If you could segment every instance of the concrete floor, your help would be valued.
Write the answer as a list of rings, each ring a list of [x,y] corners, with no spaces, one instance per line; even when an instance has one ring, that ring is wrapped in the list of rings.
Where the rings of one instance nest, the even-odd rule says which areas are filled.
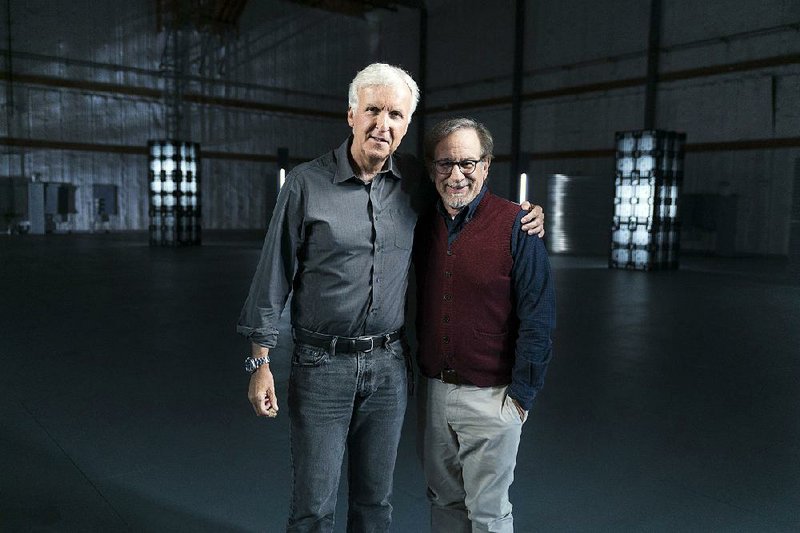
[[[288,421],[284,412],[275,421],[254,418],[246,399],[247,377],[240,368],[248,346],[233,330],[258,256],[259,241],[210,239],[202,247],[187,249],[150,249],[142,235],[109,235],[0,237],[0,531],[168,531],[173,532],[282,531],[288,509]],[[799,531],[800,525],[800,281],[780,260],[684,258],[681,271],[646,273],[606,269],[604,258],[554,257],[558,302],[556,352],[544,390],[524,430],[512,498],[517,532],[640,531]],[[409,407],[396,474],[394,532],[428,531],[422,474],[415,456],[415,413]],[[281,401],[286,399],[288,335],[273,359]],[[344,497],[340,497],[337,531],[344,531]]]

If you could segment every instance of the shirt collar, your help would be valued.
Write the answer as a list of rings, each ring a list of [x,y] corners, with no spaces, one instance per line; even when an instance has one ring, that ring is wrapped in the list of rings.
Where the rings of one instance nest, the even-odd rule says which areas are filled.
[[[337,165],[336,172],[333,178],[334,183],[340,183],[357,177],[355,171],[350,163],[349,154],[353,137],[351,134],[334,152]],[[398,179],[402,179],[402,175],[396,162],[394,156],[390,156],[379,173],[393,176]]]
[[[475,215],[477,208],[488,189],[486,183],[485,183],[477,196],[464,208],[462,208],[453,220],[464,218],[464,223],[469,222]],[[444,206],[440,196],[437,206],[439,213],[448,218],[451,218]]]

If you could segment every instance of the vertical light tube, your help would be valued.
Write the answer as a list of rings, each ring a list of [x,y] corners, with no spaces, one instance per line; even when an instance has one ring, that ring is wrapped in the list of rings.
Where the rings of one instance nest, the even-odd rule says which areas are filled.
[[[279,190],[282,188],[285,182],[285,169],[280,167],[279,172]]]
[[[527,200],[528,192],[528,177],[526,173],[521,173],[519,179],[519,199],[518,203],[522,204],[521,203]]]

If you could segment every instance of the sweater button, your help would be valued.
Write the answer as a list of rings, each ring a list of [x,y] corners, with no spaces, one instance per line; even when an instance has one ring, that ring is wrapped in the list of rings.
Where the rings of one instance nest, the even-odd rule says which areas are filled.
[[[448,256],[452,256],[453,255],[453,251],[448,249],[446,253],[447,253]]]
[[[450,319],[449,315],[445,314],[442,319],[443,323],[449,323]]]
[[[446,301],[450,301],[452,297],[451,296],[450,294],[444,294],[443,299]]]
[[[442,339],[445,344],[448,344],[450,339],[449,340],[449,336],[443,336]]]
[[[444,274],[446,278],[451,278],[452,276],[452,272],[448,270],[449,271],[445,271]]]

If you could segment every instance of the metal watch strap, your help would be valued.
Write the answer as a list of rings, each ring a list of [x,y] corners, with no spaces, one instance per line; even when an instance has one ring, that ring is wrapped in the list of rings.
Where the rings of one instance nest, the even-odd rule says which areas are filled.
[[[245,360],[245,371],[251,374],[255,372],[259,367],[270,362],[270,357],[267,355],[261,357],[255,358],[249,355]]]

